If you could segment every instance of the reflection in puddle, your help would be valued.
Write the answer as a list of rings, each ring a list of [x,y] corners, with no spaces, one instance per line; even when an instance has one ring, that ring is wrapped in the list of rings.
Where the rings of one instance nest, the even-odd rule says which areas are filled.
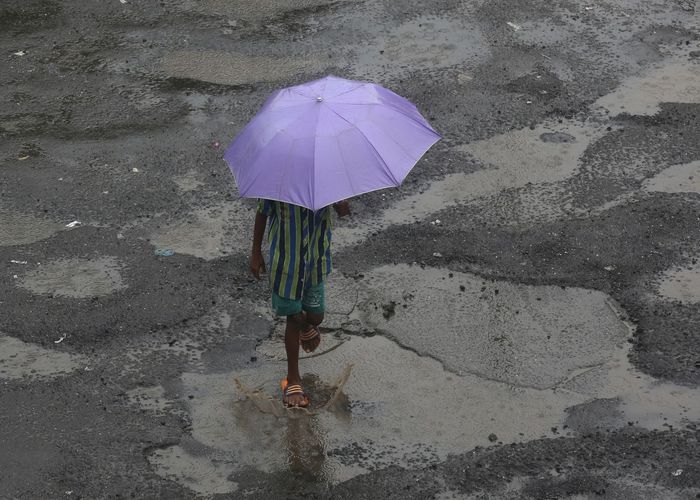
[[[119,271],[122,266],[116,257],[105,256],[93,259],[82,259],[78,258],[57,260],[45,263],[27,272],[19,282],[19,286],[37,294],[51,294],[64,297],[81,298],[107,295],[120,290],[127,288]]]
[[[24,377],[37,377],[52,376],[69,373],[79,368],[80,358],[64,352],[46,349],[35,344],[26,343],[16,338],[0,335],[0,379],[20,379]]]

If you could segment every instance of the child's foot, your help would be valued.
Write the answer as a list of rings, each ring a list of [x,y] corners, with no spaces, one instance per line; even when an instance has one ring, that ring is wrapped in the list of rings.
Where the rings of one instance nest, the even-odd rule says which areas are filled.
[[[308,407],[310,403],[310,399],[304,391],[300,383],[289,383],[287,379],[282,379],[281,386],[283,394],[283,403],[285,407],[295,407],[304,408]]]
[[[302,348],[306,353],[310,353],[316,350],[320,343],[320,334],[319,329],[315,326],[310,326],[310,329],[306,332],[302,332],[300,335],[300,341]]]

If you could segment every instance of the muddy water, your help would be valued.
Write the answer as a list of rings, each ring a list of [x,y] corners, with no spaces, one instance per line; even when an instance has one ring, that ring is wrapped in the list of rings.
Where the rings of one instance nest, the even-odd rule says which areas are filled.
[[[172,223],[156,220],[146,229],[157,225],[161,227],[152,230],[150,237],[151,242],[156,248],[173,250],[177,253],[181,253],[209,260],[230,254],[235,251],[248,251],[254,218],[254,208],[237,200],[217,205],[209,208],[196,210]]]
[[[80,298],[107,295],[126,288],[127,284],[123,281],[120,272],[122,266],[116,257],[105,256],[93,259],[84,259],[76,258],[55,260],[41,264],[30,270],[19,279],[18,286],[37,294],[52,294],[58,296],[74,298]]]
[[[55,376],[72,372],[81,366],[81,358],[61,351],[48,349],[8,336],[0,335],[0,379],[14,379]]]

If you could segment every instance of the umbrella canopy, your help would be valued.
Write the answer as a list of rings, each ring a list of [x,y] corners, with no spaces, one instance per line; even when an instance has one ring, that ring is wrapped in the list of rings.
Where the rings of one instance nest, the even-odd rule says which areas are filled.
[[[398,186],[421,157],[440,137],[409,101],[378,85],[329,76],[308,83],[279,90],[270,96],[259,112],[231,143],[224,156],[234,174],[241,196],[282,201],[317,210],[340,200],[383,188]]]

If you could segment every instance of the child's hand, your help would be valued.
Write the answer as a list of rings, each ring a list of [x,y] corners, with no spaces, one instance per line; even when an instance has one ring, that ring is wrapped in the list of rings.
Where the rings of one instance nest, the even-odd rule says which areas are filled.
[[[350,215],[350,209],[349,202],[346,200],[341,200],[333,205],[334,208],[339,217],[342,217]]]
[[[250,261],[250,271],[256,279],[261,280],[261,274],[266,272],[265,263],[260,251],[252,253]]]

